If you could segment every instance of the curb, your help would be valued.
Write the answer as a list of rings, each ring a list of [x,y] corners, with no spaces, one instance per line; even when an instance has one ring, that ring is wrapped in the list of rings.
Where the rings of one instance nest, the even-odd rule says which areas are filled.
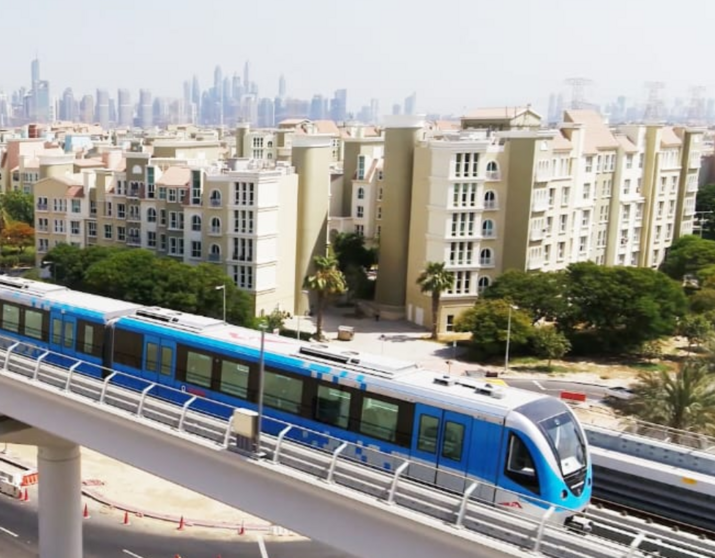
[[[138,517],[143,517],[177,524],[183,521],[184,525],[191,526],[239,531],[267,532],[278,535],[286,533],[283,528],[273,524],[261,524],[221,522],[199,519],[193,519],[180,516],[149,511],[109,499],[98,491],[87,488],[83,486],[81,491],[84,496],[107,507],[133,514]],[[0,453],[0,461],[4,461],[19,468],[32,469],[28,464],[19,459],[6,454]]]

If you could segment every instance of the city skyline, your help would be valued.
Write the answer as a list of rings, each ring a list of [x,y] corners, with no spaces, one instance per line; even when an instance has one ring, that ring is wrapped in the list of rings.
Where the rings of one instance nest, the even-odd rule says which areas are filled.
[[[697,71],[698,53],[707,49],[707,14],[715,15],[715,7],[703,1],[690,2],[687,10],[664,10],[665,1],[620,3],[604,0],[597,11],[558,0],[541,1],[538,8],[523,0],[479,6],[447,0],[439,5],[448,25],[439,25],[435,12],[397,0],[381,2],[366,0],[357,14],[323,0],[310,0],[311,9],[278,0],[251,7],[248,19],[240,6],[206,2],[204,12],[182,11],[173,4],[159,0],[137,10],[116,5],[100,11],[84,0],[70,0],[60,5],[39,0],[9,6],[5,16],[11,21],[27,20],[31,12],[34,32],[29,41],[21,26],[9,26],[6,38],[8,44],[26,44],[27,50],[5,60],[0,88],[7,93],[28,84],[28,63],[37,55],[43,64],[43,78],[52,82],[56,98],[69,86],[79,95],[103,89],[151,90],[155,96],[180,98],[183,81],[196,74],[203,87],[213,82],[213,70],[218,64],[227,75],[241,71],[248,59],[261,96],[276,97],[281,75],[285,76],[289,96],[310,100],[315,93],[329,96],[343,87],[350,92],[350,111],[356,112],[376,97],[384,114],[390,114],[390,106],[417,91],[419,112],[461,114],[475,107],[525,104],[546,107],[550,93],[567,91],[564,78],[584,75],[595,82],[591,100],[598,103],[620,95],[646,101],[645,81],[665,80],[664,99],[688,98],[690,86],[705,85],[709,95],[715,94],[715,79]],[[102,45],[96,29],[122,29],[115,42]],[[48,30],[65,29],[62,40]],[[73,24],[78,14],[82,14],[82,27]]]

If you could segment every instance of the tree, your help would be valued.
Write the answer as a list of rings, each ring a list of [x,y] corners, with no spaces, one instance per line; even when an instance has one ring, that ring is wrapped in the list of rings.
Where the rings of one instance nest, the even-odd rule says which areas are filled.
[[[455,322],[455,330],[472,333],[471,344],[472,353],[479,359],[484,359],[505,354],[507,336],[509,336],[510,348],[516,352],[528,344],[533,334],[532,317],[527,311],[520,309],[513,309],[508,301],[498,299],[492,300],[479,298],[475,305],[458,316]],[[509,333],[509,317],[511,307],[511,327]]]
[[[454,287],[454,274],[446,270],[444,262],[427,262],[426,266],[417,279],[417,283],[420,287],[422,293],[428,293],[431,295],[432,317],[432,329],[430,338],[436,340],[438,335],[438,320],[439,306],[442,293]]]
[[[566,313],[559,320],[558,326],[574,343],[574,337],[586,333],[592,335],[596,344],[594,349],[610,352],[629,350],[639,347],[643,342],[671,334],[675,331],[678,318],[685,314],[687,301],[680,285],[660,272],[646,268],[600,266],[590,262],[571,264],[567,271],[567,286],[565,295],[569,303]]]
[[[715,264],[715,241],[704,239],[697,236],[689,235],[681,237],[674,241],[669,250],[659,269],[674,279],[681,281],[686,274],[698,274],[698,272],[707,266]]]
[[[500,276],[496,280],[482,295],[483,298],[494,299],[506,299],[521,308],[528,310],[532,316],[535,323],[543,319],[551,321],[557,320],[566,309],[567,302],[563,295],[565,288],[566,275],[562,272],[527,272],[516,270],[509,270]]]
[[[84,281],[86,271],[95,263],[111,256],[111,255],[127,249],[113,247],[93,246],[83,249],[67,244],[59,244],[48,251],[41,265],[49,267],[52,280],[71,289],[80,290],[87,290]]]
[[[377,262],[377,258],[376,251],[365,247],[365,236],[355,233],[338,233],[333,241],[332,245],[338,264],[339,269],[344,273],[347,271],[348,267],[353,266],[361,267],[367,270]]]
[[[690,298],[690,308],[692,312],[699,314],[710,312],[715,310],[715,288],[705,288],[694,293]]]
[[[639,375],[638,382],[633,389],[633,396],[625,409],[643,420],[682,430],[688,430],[701,433],[712,433],[715,422],[715,385],[706,365],[697,361],[691,361],[684,364],[676,375],[665,371],[655,373],[643,371]]]
[[[21,222],[34,227],[34,200],[33,195],[19,190],[13,190],[1,195],[0,198],[0,206],[9,220]]]
[[[699,188],[696,197],[696,212],[703,213],[702,223],[709,237],[715,236],[715,184],[708,184]]]
[[[332,253],[325,256],[315,256],[314,261],[315,273],[304,278],[304,288],[314,292],[317,299],[317,310],[316,339],[323,339],[323,317],[326,304],[329,297],[336,294],[340,294],[345,292],[347,288],[344,275],[339,269],[337,260]]]
[[[550,326],[540,327],[535,328],[532,338],[532,344],[537,355],[548,360],[547,368],[551,369],[551,363],[553,359],[560,359],[570,350],[571,344],[564,334],[560,332],[554,327]]]
[[[680,322],[678,326],[678,333],[682,336],[687,337],[690,350],[693,345],[699,345],[706,341],[712,333],[712,325],[706,317],[702,315],[696,314],[685,316]]]
[[[16,248],[20,253],[24,253],[25,249],[34,244],[34,236],[35,232],[33,227],[24,222],[16,221],[5,226],[3,233],[3,238],[6,244]]]

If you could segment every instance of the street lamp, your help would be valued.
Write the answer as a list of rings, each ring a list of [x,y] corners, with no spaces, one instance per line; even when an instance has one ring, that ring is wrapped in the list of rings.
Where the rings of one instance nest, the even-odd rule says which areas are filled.
[[[217,286],[216,285],[215,290],[222,290],[223,300],[223,321],[226,322],[226,286],[225,284],[223,285]]]
[[[518,310],[518,307],[514,305],[509,305],[507,334],[505,356],[505,360],[504,371],[507,372],[509,364],[509,356],[510,340],[511,330],[512,310]]]
[[[261,332],[260,352],[259,363],[259,374],[258,397],[257,405],[258,407],[258,424],[256,440],[256,453],[260,454],[261,434],[262,427],[263,409],[264,378],[265,372],[264,355],[266,324],[262,323],[259,325]]]

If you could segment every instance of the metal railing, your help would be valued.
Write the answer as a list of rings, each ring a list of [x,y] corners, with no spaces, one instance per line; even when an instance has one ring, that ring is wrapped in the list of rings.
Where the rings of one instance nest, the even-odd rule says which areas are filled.
[[[278,474],[304,473],[323,480],[327,485],[345,490],[346,497],[351,492],[366,494],[396,509],[408,510],[440,520],[446,525],[505,542],[526,551],[562,558],[606,558],[636,556],[628,546],[647,544],[678,548],[678,557],[702,556],[667,539],[659,533],[658,537],[625,529],[619,532],[620,539],[627,539],[627,546],[605,538],[571,531],[551,521],[551,517],[565,510],[520,495],[521,502],[539,504],[548,512],[541,518],[519,515],[491,506],[496,489],[494,486],[410,461],[404,456],[386,453],[268,417],[263,417],[262,445],[253,459]],[[236,451],[238,441],[233,432],[232,418],[234,407],[160,384],[61,355],[31,344],[0,337],[0,374],[50,387],[59,394],[72,394],[75,400],[108,407],[162,427],[168,426],[188,438],[207,440],[228,451]],[[427,475],[434,479],[438,473],[442,485],[450,486],[451,491],[417,481]],[[300,442],[291,435],[300,432],[299,439],[323,440],[322,449]]]

